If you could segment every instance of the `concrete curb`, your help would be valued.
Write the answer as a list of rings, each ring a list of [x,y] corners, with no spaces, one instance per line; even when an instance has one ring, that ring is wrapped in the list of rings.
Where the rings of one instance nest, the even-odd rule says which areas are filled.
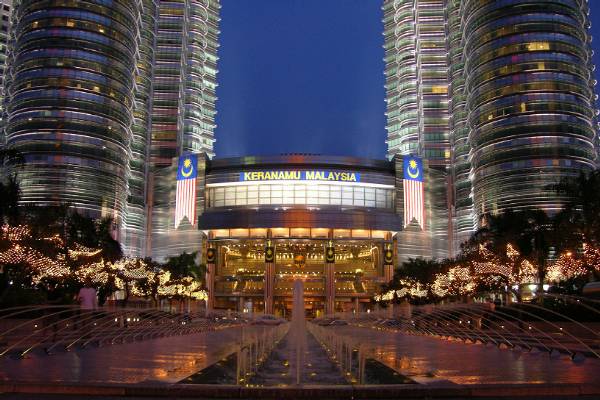
[[[558,397],[600,396],[600,384],[524,384],[456,385],[452,384],[430,385],[384,385],[362,386],[328,386],[278,387],[242,387],[230,385],[193,385],[171,384],[94,384],[72,383],[10,382],[0,382],[0,393],[41,394],[118,397],[153,397],[162,398],[195,397],[214,399],[330,399],[335,400],[413,398],[441,399],[446,398],[483,398],[490,397],[497,398]]]

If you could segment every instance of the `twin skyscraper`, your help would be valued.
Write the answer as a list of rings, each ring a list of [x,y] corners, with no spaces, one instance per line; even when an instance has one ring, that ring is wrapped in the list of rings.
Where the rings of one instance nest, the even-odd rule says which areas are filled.
[[[217,0],[73,0],[15,0],[10,19],[4,80],[3,132],[0,145],[23,153],[25,163],[4,168],[19,173],[23,204],[68,204],[93,217],[112,216],[119,227],[119,238],[127,255],[144,256],[152,201],[154,173],[185,152],[204,153],[213,158],[220,6]],[[484,214],[536,206],[553,213],[565,202],[548,187],[560,179],[596,167],[598,143],[589,14],[587,0],[516,0],[494,1],[466,0],[384,0],[383,5],[388,147],[388,159],[397,154],[416,154],[447,171],[446,205],[455,249],[470,236]]]
[[[112,1],[88,0],[61,1],[51,0],[16,0],[9,37],[6,81],[5,144],[25,155],[25,163],[18,167],[23,204],[50,204],[67,203],[91,217],[111,216],[119,227],[119,238],[127,255],[143,255],[148,221],[148,198],[151,194],[153,170],[170,164],[172,158],[184,152],[204,152],[213,157],[219,13],[219,2],[212,0],[116,0]]]

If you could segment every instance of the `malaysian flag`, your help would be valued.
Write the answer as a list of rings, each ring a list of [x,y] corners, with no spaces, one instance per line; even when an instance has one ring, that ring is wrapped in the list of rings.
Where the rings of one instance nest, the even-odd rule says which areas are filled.
[[[196,222],[196,189],[197,167],[197,155],[187,155],[179,158],[177,174],[177,187],[176,196],[175,219],[175,230],[180,224],[186,216],[188,220],[194,226]]]
[[[423,166],[421,158],[406,155],[403,159],[403,165],[404,177],[403,181],[404,199],[404,226],[409,225],[414,219],[420,226],[423,230],[425,226],[424,188],[423,185]]]

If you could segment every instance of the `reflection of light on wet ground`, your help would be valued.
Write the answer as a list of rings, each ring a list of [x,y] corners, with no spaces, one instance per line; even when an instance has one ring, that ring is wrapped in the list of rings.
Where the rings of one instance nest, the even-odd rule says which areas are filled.
[[[0,380],[90,382],[131,383],[151,381],[176,382],[217,361],[233,350],[231,344],[239,340],[239,327],[214,332],[149,340],[120,345],[96,347],[48,356],[44,354],[33,354],[28,358],[21,360],[0,357]]]
[[[428,337],[403,335],[391,332],[345,326],[331,328],[358,341],[372,345],[379,360],[404,375],[422,382],[434,380],[448,380],[459,384],[496,383],[595,383],[600,375],[600,360],[586,359],[581,365],[564,358],[551,359],[546,352],[535,354],[509,350],[501,350],[493,346],[467,344]],[[126,344],[80,350],[48,356],[44,354],[36,353],[23,360],[0,358],[0,380],[135,383],[147,381],[176,382],[194,373],[217,361],[233,350],[233,344],[239,341],[239,328],[233,328],[202,334],[172,337]],[[308,364],[307,372],[320,379],[326,373]],[[286,367],[282,372],[281,384],[288,380],[289,373]],[[286,355],[281,361],[282,365],[290,358]]]
[[[600,369],[600,360],[588,359],[582,364],[577,364],[566,358],[551,359],[547,353],[532,354],[525,352],[498,349],[497,347],[471,344],[428,337],[406,335],[385,331],[347,326],[336,328],[339,332],[374,346],[374,351],[380,361],[410,378],[434,378],[438,380],[447,380],[461,384],[518,383],[575,383],[596,382]]]

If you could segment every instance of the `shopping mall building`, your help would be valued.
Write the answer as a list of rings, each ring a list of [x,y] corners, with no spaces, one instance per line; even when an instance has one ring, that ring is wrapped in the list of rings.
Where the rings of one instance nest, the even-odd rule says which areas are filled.
[[[448,256],[449,236],[446,175],[442,170],[429,167],[428,162],[414,157],[395,157],[392,161],[296,154],[270,157],[247,157],[209,160],[203,153],[174,159],[173,164],[153,176],[151,243],[151,256],[157,260],[186,251],[198,251],[208,267],[207,282],[210,306],[221,309],[270,313],[285,316],[291,309],[293,280],[300,278],[304,280],[307,315],[316,316],[335,311],[366,310],[377,288],[391,279],[395,266],[411,257],[442,258]]]

